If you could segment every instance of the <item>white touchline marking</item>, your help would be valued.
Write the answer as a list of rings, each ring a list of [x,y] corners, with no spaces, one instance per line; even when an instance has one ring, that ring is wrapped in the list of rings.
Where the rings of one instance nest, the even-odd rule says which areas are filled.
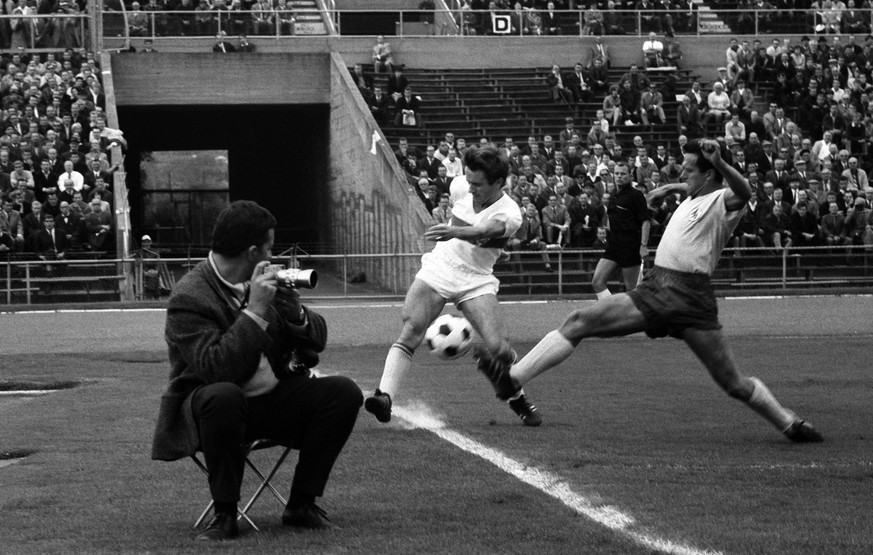
[[[416,409],[394,405],[392,413],[417,428],[425,429],[461,449],[483,459],[523,482],[558,500],[566,506],[596,523],[625,536],[641,546],[665,553],[680,555],[716,555],[722,552],[699,549],[632,529],[636,519],[612,506],[597,505],[586,497],[574,492],[560,476],[517,461],[498,450],[484,445],[456,431],[449,429],[439,417],[432,415],[426,405],[421,405]]]

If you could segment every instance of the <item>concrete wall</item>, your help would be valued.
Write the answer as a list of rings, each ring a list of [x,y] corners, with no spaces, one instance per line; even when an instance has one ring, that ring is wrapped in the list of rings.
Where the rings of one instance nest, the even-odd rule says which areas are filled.
[[[444,36],[422,37],[402,37],[390,36],[385,39],[390,43],[396,62],[419,68],[499,68],[548,67],[555,63],[566,67],[583,57],[593,42],[592,37],[456,37]],[[299,36],[280,39],[257,37],[250,37],[260,52],[274,52],[302,54],[334,52],[340,55],[347,64],[372,62],[370,56],[375,37]],[[725,64],[725,51],[730,37],[719,36],[686,37],[681,35],[678,39],[685,54],[684,67],[705,76],[715,77],[715,68]],[[625,36],[609,36],[604,39],[610,49],[614,64],[624,66],[641,61],[643,37]],[[154,41],[160,51],[205,52],[212,50],[213,39],[159,38]],[[108,49],[121,47],[121,39],[106,39]],[[736,36],[740,40],[755,40],[754,36]],[[778,37],[798,42],[800,37]],[[141,42],[135,39],[132,44],[139,49]],[[768,35],[765,39],[769,40],[775,37]],[[130,55],[138,59],[141,55]],[[217,54],[213,56],[231,56]]]
[[[153,54],[114,54],[112,60],[117,105],[174,105],[209,104],[216,105],[239,104],[325,104],[329,103],[328,54],[323,51],[319,53],[280,53],[276,54],[244,53],[217,54],[210,52],[173,52]]]
[[[429,248],[422,239],[423,232],[431,223],[431,218],[415,191],[407,183],[404,173],[354,84],[342,58],[332,54],[330,64],[330,134],[329,183],[332,210],[331,241],[337,253],[420,253]],[[403,293],[420,265],[417,257],[399,257],[395,259],[352,259],[351,270],[366,272],[367,281]],[[376,143],[375,154],[372,150],[374,131],[380,140]]]

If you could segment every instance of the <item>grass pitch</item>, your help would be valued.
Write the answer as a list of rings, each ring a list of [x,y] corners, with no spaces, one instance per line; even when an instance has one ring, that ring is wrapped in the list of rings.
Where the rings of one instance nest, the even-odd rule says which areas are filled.
[[[280,527],[281,506],[264,496],[250,513],[263,532],[247,530],[238,541],[218,546],[195,545],[191,525],[209,499],[204,478],[191,462],[160,463],[149,460],[152,426],[169,367],[160,339],[162,316],[103,315],[101,330],[87,325],[92,316],[69,316],[83,327],[66,327],[59,348],[32,349],[14,333],[31,336],[52,319],[37,315],[0,315],[0,327],[8,339],[0,373],[3,381],[55,383],[77,379],[83,385],[34,398],[0,397],[0,452],[32,453],[15,464],[0,468],[0,553],[168,553],[212,551],[228,553],[647,553],[658,552],[646,539],[679,552],[820,554],[873,552],[872,491],[873,463],[869,425],[873,418],[870,354],[873,337],[862,329],[818,331],[815,321],[804,327],[796,323],[810,318],[809,307],[776,300],[754,309],[728,306],[722,320],[747,322],[729,341],[743,370],[762,378],[785,405],[815,424],[826,436],[825,444],[793,445],[753,412],[722,393],[680,341],[643,339],[585,340],[572,358],[526,387],[546,420],[541,428],[524,428],[476,372],[470,358],[445,363],[420,351],[396,401],[409,413],[441,421],[445,430],[491,453],[486,458],[461,449],[434,433],[396,417],[387,427],[362,410],[358,425],[335,469],[322,505],[342,531],[296,532]],[[397,307],[378,313],[328,307],[322,311],[338,331],[321,363],[327,371],[351,375],[367,392],[375,387],[390,339],[353,336],[344,329],[367,317],[396,332]],[[509,310],[508,327],[516,345],[523,352],[566,311],[550,305],[531,305]],[[494,457],[554,482],[524,483],[494,464]],[[575,510],[552,495],[557,490],[588,503],[589,512]],[[293,461],[276,478],[283,490],[290,483]],[[156,339],[138,344],[124,336],[124,330]],[[777,310],[790,329],[770,326]],[[79,354],[67,349],[78,341]],[[833,318],[845,321],[845,310]]]

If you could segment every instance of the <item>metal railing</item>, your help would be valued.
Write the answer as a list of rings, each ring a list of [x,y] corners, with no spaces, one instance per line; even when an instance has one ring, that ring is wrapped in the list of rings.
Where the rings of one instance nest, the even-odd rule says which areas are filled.
[[[88,13],[72,14],[53,13],[55,14],[25,15],[0,15],[0,25],[6,27],[9,39],[8,48],[13,52],[25,49],[30,52],[55,52],[69,48],[76,50],[83,48],[91,49],[89,32],[91,17]]]
[[[12,256],[0,264],[0,305],[61,304],[68,302],[113,302],[133,299],[137,301],[166,300],[178,280],[205,258],[199,257],[173,258],[153,258],[148,256],[126,259],[76,260],[15,260]],[[831,289],[873,291],[873,246],[788,248],[775,253],[772,248],[726,249],[712,278],[713,285],[718,291],[742,294],[746,291],[799,289],[820,291]],[[274,257],[274,261],[294,267],[315,269],[321,274],[318,289],[305,292],[306,298],[403,298],[410,281],[405,271],[421,257],[421,253],[319,255],[305,253],[294,249],[288,256]],[[550,249],[542,252],[515,251],[495,266],[495,274],[501,281],[500,295],[572,296],[591,295],[591,278],[602,251],[589,249]],[[619,290],[622,286],[617,274],[609,285],[614,290]],[[645,261],[646,267],[651,267],[655,253],[654,248]],[[543,255],[548,257],[553,271],[546,271]],[[377,282],[374,276],[382,276],[382,282]],[[124,293],[133,289],[132,298]]]
[[[157,11],[126,12],[102,11],[104,37],[214,37],[223,31],[228,35],[272,36],[277,38],[295,36],[293,21],[304,15],[320,15],[325,26],[325,33],[352,36],[392,35],[402,37],[439,36],[528,36],[645,35],[650,32],[679,35],[786,34],[847,34],[866,35],[873,27],[873,9],[852,10],[859,15],[848,18],[845,10],[840,13],[811,10],[728,9],[660,10],[555,10],[556,19],[554,23],[543,10],[524,9],[520,12],[437,8],[429,10],[332,10],[332,3],[322,0],[317,10],[263,10],[256,12],[236,10]]]

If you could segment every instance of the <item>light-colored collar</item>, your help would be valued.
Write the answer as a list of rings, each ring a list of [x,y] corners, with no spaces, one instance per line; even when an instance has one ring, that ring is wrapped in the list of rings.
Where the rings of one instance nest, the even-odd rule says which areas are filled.
[[[214,256],[212,251],[210,251],[208,257],[210,266],[221,283],[225,285],[237,298],[241,300],[245,298],[247,282],[237,283],[239,284],[233,284],[226,280],[220,273],[214,260]]]

